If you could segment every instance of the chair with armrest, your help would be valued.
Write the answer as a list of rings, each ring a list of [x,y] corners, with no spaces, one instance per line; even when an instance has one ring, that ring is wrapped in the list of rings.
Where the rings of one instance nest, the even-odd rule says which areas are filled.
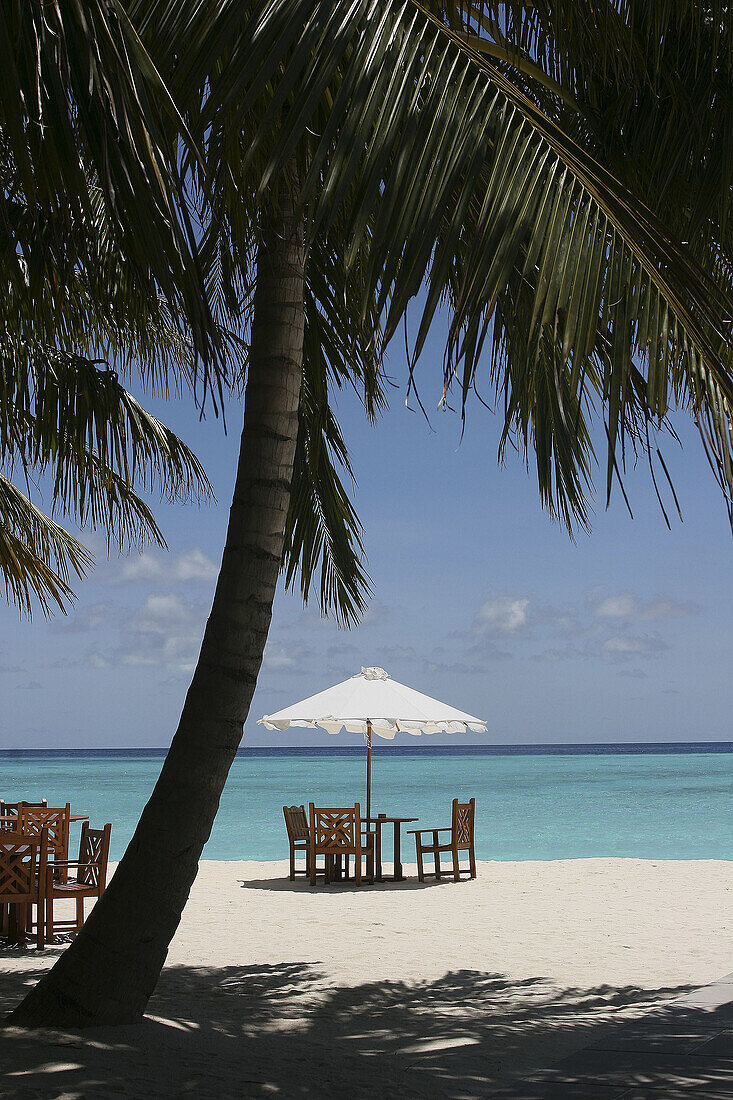
[[[91,829],[85,821],[82,826],[78,861],[64,860],[48,865],[46,873],[45,902],[46,937],[51,942],[56,932],[79,932],[85,920],[84,902],[87,897],[100,898],[106,886],[111,830],[111,824],[107,823],[102,829]],[[56,920],[54,916],[54,903],[55,899],[74,899],[76,904],[76,915],[74,920]],[[65,876],[64,880],[54,876],[54,867],[62,867],[67,873],[69,868],[76,868],[76,878]]]
[[[362,860],[366,859],[366,879],[374,883],[374,833],[363,831],[359,803],[347,808],[317,807],[311,801],[310,806],[309,868],[311,885],[316,885],[316,857],[322,854],[325,858],[325,881],[327,885],[336,875],[340,876],[340,868],[345,864],[348,872],[349,859],[353,855],[355,860],[354,879],[357,886],[362,884]]]
[[[3,933],[12,943],[25,944],[27,931],[32,925],[32,905],[37,907],[37,928],[36,943],[39,950],[45,947],[43,915],[44,894],[47,877],[48,829],[44,826],[36,837],[29,837],[18,832],[4,831],[0,841],[0,923]]]
[[[419,881],[424,883],[426,875],[434,875],[436,879],[452,876],[457,883],[462,873],[472,878],[476,878],[476,865],[474,847],[475,797],[466,803],[459,803],[458,799],[452,799],[452,823],[448,828],[409,830],[415,837]],[[434,870],[430,872],[424,869],[424,856],[431,854],[434,860]],[[441,853],[450,853],[451,866],[446,868],[441,867]],[[468,858],[468,866],[460,866],[460,853],[465,853]],[[449,838],[441,840],[441,834],[449,834]],[[430,837],[427,841],[422,838],[426,836]]]

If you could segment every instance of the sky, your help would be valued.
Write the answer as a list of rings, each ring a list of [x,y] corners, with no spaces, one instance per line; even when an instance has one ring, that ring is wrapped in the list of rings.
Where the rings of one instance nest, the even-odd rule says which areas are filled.
[[[442,341],[437,330],[427,345],[418,378],[428,417],[405,406],[406,365],[399,347],[390,354],[391,406],[376,427],[370,427],[353,394],[340,397],[338,411],[354,462],[356,507],[363,524],[373,598],[361,625],[347,632],[321,617],[315,600],[304,609],[298,595],[279,591],[261,673],[244,734],[243,746],[327,745],[330,737],[321,731],[267,732],[256,719],[377,664],[395,678],[484,719],[489,733],[461,736],[461,744],[732,740],[733,543],[725,509],[692,424],[681,415],[676,422],[683,447],[668,439],[662,447],[684,514],[667,530],[644,462],[628,472],[626,485],[634,515],[632,521],[617,491],[607,512],[602,492],[596,502],[592,533],[572,540],[540,507],[536,481],[516,455],[501,469],[496,461],[501,419],[473,401],[462,439],[459,415],[434,411],[441,393]],[[77,601],[68,616],[22,620],[14,608],[0,605],[0,748],[128,747],[167,746],[175,730],[212,596],[224,539],[241,426],[241,406],[229,407],[226,434],[213,416],[201,421],[190,401],[167,402],[145,399],[145,404],[189,443],[203,462],[217,495],[213,506],[152,504],[170,549],[108,555],[103,533],[82,533],[98,560],[92,575],[76,584]],[[355,735],[341,734],[338,745],[359,744]]]

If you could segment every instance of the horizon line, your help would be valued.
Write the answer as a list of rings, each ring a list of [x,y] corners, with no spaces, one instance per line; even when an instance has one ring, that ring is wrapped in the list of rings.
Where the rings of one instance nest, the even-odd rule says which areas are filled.
[[[568,748],[631,747],[658,748],[680,746],[733,746],[733,740],[720,739],[704,740],[632,741],[596,741],[576,742],[572,741],[534,742],[493,742],[460,744],[456,742],[443,742],[438,744],[419,746],[411,739],[396,745],[392,743],[379,746],[380,751],[392,751],[396,749],[412,748],[422,751],[434,749],[532,749]],[[66,745],[44,746],[0,746],[0,753],[89,752],[111,752],[118,753],[147,751],[159,753],[167,753],[171,745],[136,745],[126,746],[92,745],[78,746]],[[361,744],[343,745],[330,744],[318,745],[313,744],[299,745],[239,745],[237,753],[256,750],[279,752],[292,750],[313,749],[319,750],[328,749],[343,752],[363,752]]]

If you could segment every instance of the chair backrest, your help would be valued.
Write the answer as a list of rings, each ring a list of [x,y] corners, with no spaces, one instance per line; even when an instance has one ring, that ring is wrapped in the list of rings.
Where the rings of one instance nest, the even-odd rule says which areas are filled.
[[[310,820],[311,842],[320,853],[362,852],[360,804],[356,803],[353,807],[341,808],[328,808],[316,807],[311,801],[310,806]]]
[[[70,806],[68,802],[65,807],[39,807],[20,804],[18,809],[19,831],[28,836],[38,836],[45,825],[48,830],[48,847],[49,853],[60,859],[68,859],[68,847],[70,816]]]
[[[460,847],[473,847],[474,837],[475,798],[471,798],[468,803],[461,803],[455,798],[452,804],[452,827],[454,842]]]
[[[48,804],[45,798],[38,802],[31,802],[24,800],[12,803],[7,803],[0,799],[0,818],[6,816],[18,817],[19,807],[23,806],[44,807]],[[0,821],[0,829],[11,830],[17,829],[17,822],[6,822]]]
[[[43,827],[37,837],[31,838],[18,832],[5,832],[0,843],[0,903],[31,901],[37,900],[42,892],[45,881],[45,871],[48,849],[48,829]]]
[[[291,806],[283,806],[283,811],[288,835],[290,840],[309,840],[309,827],[304,805],[293,805]]]
[[[79,864],[77,872],[77,882],[103,890],[106,884],[106,879],[111,833],[111,823],[107,823],[102,829],[91,829],[85,821],[82,825],[79,854]]]

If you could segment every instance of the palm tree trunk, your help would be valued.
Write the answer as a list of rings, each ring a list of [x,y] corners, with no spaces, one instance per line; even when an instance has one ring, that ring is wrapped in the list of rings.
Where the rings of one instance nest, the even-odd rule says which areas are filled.
[[[302,369],[304,321],[304,263],[303,225],[296,211],[293,193],[282,187],[277,213],[270,216],[260,242],[243,429],[236,482],[221,570],[195,673],[187,694],[180,722],[156,785],[112,882],[76,940],[8,1018],[15,1025],[85,1026],[137,1021],[154,989],[198,869],[199,856],[211,830],[223,788],[242,735],[265,648],[280,565],[295,450]]]

